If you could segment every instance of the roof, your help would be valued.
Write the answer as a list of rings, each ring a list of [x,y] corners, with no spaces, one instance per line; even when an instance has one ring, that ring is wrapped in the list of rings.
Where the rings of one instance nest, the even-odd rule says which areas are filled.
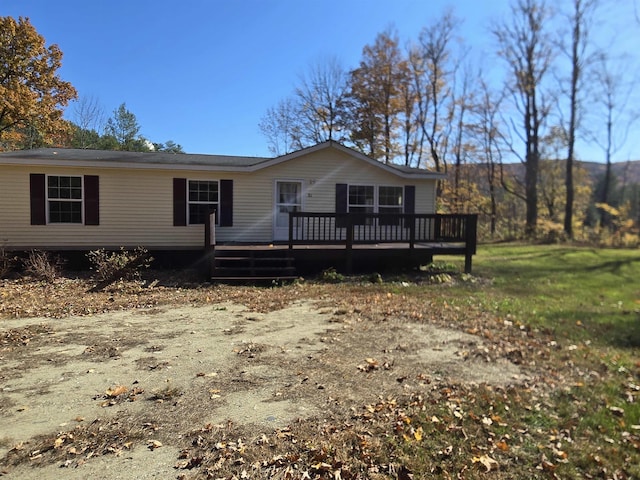
[[[392,164],[384,164],[331,140],[275,158],[173,153],[159,152],[137,152],[56,148],[47,148],[6,152],[0,152],[0,164],[45,165],[49,164],[67,166],[87,166],[105,168],[132,168],[145,169],[166,168],[180,170],[210,170],[251,172],[296,159],[302,156],[329,148],[333,148],[401,177],[431,179],[443,178],[443,174],[421,169]]]
[[[265,161],[270,158],[211,155],[201,154],[178,154],[162,152],[139,152],[58,148],[40,148],[42,149],[24,150],[0,153],[0,159],[32,160],[49,161],[69,160],[79,162],[86,162],[101,161],[165,165],[205,165],[215,167],[231,166],[246,167],[255,165]]]

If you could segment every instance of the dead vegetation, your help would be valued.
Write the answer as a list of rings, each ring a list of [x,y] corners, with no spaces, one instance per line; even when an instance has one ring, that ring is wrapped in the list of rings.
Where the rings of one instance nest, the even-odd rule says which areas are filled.
[[[567,413],[561,429],[549,419],[558,417],[552,394],[578,388],[580,371],[565,360],[565,368],[558,368],[558,359],[588,354],[584,348],[563,349],[548,332],[534,330],[513,318],[499,317],[471,296],[465,303],[449,301],[446,284],[424,289],[411,280],[375,284],[365,280],[332,285],[302,282],[275,288],[194,284],[176,287],[170,276],[159,280],[115,283],[102,291],[90,292],[90,280],[60,278],[52,283],[5,279],[0,285],[0,318],[46,317],[52,322],[4,330],[0,335],[0,359],[14,358],[30,345],[44,345],[54,328],[55,317],[93,316],[103,312],[138,309],[153,319],[153,313],[175,305],[210,305],[241,304],[253,313],[227,327],[221,334],[231,336],[246,332],[262,313],[278,311],[302,299],[311,299],[335,328],[318,338],[324,349],[293,364],[285,354],[258,342],[241,343],[232,352],[238,362],[225,381],[221,372],[195,371],[193,376],[203,383],[199,392],[168,383],[149,390],[136,383],[109,385],[89,399],[105,410],[104,418],[76,418],[76,424],[13,446],[0,462],[0,476],[18,466],[79,468],[99,455],[119,457],[135,449],[179,448],[173,467],[176,478],[404,479],[432,476],[443,478],[558,478],[569,457],[568,447],[576,442],[575,413]],[[276,428],[252,424],[201,422],[208,405],[224,400],[227,394],[267,385],[273,401],[304,399],[316,405],[319,413]],[[407,362],[424,341],[420,336],[399,338],[397,331],[430,324],[469,336],[455,341],[460,362],[468,362],[468,373],[453,381],[445,364],[434,371],[415,369]],[[109,362],[141,342],[116,336],[93,341],[82,355],[96,362]],[[472,366],[499,362],[523,368],[526,374],[499,384],[487,383]],[[140,371],[168,370],[172,365],[157,358],[171,340],[150,339],[140,347],[147,354],[136,363]],[[289,372],[271,384],[268,369]],[[627,440],[640,446],[638,434],[630,434]],[[145,408],[124,409],[134,403]]]

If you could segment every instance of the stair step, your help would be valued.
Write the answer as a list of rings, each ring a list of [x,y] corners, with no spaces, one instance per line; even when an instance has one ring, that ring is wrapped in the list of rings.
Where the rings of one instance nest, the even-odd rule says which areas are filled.
[[[246,250],[240,248],[221,251],[216,251],[213,261],[212,281],[267,281],[271,280],[278,281],[294,280],[298,278],[294,264],[295,260],[284,251],[254,250]]]
[[[210,278],[214,281],[219,282],[252,282],[275,281],[292,281],[296,280],[300,278],[299,276],[291,275],[269,276],[215,276],[215,275]]]
[[[243,261],[266,262],[279,262],[292,261],[295,259],[291,257],[234,257],[216,256],[215,259],[217,261],[230,261],[239,262]]]
[[[216,271],[227,271],[250,272],[279,272],[284,271],[291,272],[295,272],[295,267],[283,267],[279,268],[271,267],[256,267],[234,266],[227,266],[225,267],[216,267]]]

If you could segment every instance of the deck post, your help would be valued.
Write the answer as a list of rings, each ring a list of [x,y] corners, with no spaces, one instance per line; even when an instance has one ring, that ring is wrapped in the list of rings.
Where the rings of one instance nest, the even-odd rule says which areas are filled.
[[[410,214],[408,221],[410,222],[409,228],[409,232],[410,236],[409,239],[409,243],[410,249],[414,249],[415,244],[416,228],[416,218],[414,214]]]
[[[345,263],[346,263],[345,268],[347,274],[351,274],[353,270],[353,251],[354,233],[354,229],[353,214],[346,214],[346,228]]]
[[[465,257],[465,273],[469,274],[472,273],[472,256],[476,253],[477,237],[477,222],[478,214],[473,214],[471,215],[467,215],[466,220]]]
[[[206,268],[209,278],[213,275],[215,267],[215,247],[216,243],[215,220],[216,212],[212,211],[206,218],[205,223],[205,240],[204,245]]]
[[[293,230],[294,232],[293,225],[293,212],[289,212],[288,237],[289,235],[289,250],[293,250]]]

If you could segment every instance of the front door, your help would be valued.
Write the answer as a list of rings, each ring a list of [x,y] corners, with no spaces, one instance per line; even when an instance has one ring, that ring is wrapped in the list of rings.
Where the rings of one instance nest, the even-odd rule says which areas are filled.
[[[277,180],[275,184],[274,232],[274,241],[281,241],[288,240],[289,230],[289,212],[297,212],[302,210],[302,181],[283,181]]]

